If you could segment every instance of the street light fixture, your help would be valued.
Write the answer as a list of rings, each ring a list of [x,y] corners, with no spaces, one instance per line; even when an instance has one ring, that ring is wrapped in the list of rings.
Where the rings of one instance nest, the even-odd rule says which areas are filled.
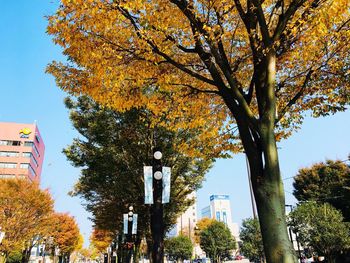
[[[162,153],[159,148],[153,148],[153,162],[152,166],[144,166],[145,197],[145,204],[150,204],[151,214],[151,232],[153,241],[152,252],[152,258],[154,263],[161,263],[163,259],[164,252],[163,241],[164,232],[163,211],[163,204],[169,203],[170,199],[170,183],[171,171],[170,167],[163,167],[161,161],[162,157]]]

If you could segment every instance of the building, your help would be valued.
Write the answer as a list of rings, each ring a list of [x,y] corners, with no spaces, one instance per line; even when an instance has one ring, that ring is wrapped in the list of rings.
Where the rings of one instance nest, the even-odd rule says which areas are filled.
[[[40,178],[41,174],[44,157],[45,146],[38,128],[36,124],[4,123],[0,123],[0,178],[26,178],[33,182],[40,182]]]
[[[170,231],[169,236],[177,236],[180,234],[188,235],[189,236],[193,236],[194,230],[196,226],[197,222],[197,218],[196,199],[196,193],[194,192],[187,197],[189,199],[194,199],[194,204],[189,207],[186,211],[177,218],[177,220],[176,224],[172,230]]]
[[[210,205],[206,207],[204,207],[201,211],[202,218],[206,217],[215,219],[216,220],[225,223],[237,241],[239,240],[239,228],[237,223],[233,223],[232,220],[231,207],[230,200],[228,195],[211,195],[210,198]]]

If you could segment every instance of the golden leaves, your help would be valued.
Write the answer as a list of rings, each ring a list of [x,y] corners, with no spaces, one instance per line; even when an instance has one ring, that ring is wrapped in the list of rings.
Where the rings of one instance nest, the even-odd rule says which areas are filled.
[[[232,70],[230,74],[239,82],[244,93],[248,94],[254,74],[257,70],[255,62],[266,56],[266,51],[274,49],[278,54],[277,59],[276,90],[278,109],[283,110],[303,86],[308,71],[312,70],[312,76],[306,85],[297,104],[290,108],[278,128],[279,137],[289,136],[290,132],[284,129],[298,125],[301,121],[300,112],[314,108],[322,102],[329,106],[319,110],[324,113],[327,108],[333,110],[339,104],[346,105],[348,85],[343,70],[349,67],[349,61],[342,59],[349,57],[349,25],[343,23],[348,20],[350,7],[348,0],[324,0],[316,8],[312,6],[314,1],[308,0],[296,12],[288,22],[282,38],[275,41],[272,46],[266,48],[262,42],[261,30],[258,25],[247,30],[233,1],[196,1],[188,9],[191,13],[186,15],[174,4],[163,0],[151,1],[133,0],[112,2],[91,0],[87,1],[65,0],[55,15],[49,17],[48,33],[54,36],[54,42],[64,47],[64,53],[70,60],[71,64],[67,65],[52,62],[47,71],[55,76],[58,85],[63,89],[74,94],[88,94],[98,102],[122,111],[135,107],[146,107],[152,111],[158,124],[165,125],[181,129],[199,127],[203,132],[203,140],[216,137],[221,139],[212,142],[219,143],[236,138],[231,132],[223,136],[221,126],[232,117],[217,94],[218,86],[209,70],[210,66],[218,68],[218,74],[226,87],[230,88],[229,79],[220,65],[224,57]],[[293,1],[284,1],[284,11],[276,0],[266,0],[262,6],[264,17],[268,24],[268,32],[272,35],[288,7],[292,5]],[[254,95],[249,109],[258,118],[257,102]],[[205,59],[198,54],[199,46],[209,58]],[[254,62],[252,48],[256,48],[258,58]],[[250,13],[250,23],[256,20],[255,13]],[[246,1],[242,1],[242,7],[246,13]],[[237,147],[230,143],[227,148]]]

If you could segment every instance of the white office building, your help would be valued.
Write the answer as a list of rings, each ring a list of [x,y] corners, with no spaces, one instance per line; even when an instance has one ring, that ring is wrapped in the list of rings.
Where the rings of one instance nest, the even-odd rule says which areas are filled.
[[[216,220],[225,223],[237,241],[239,240],[239,228],[237,223],[232,223],[232,218],[230,200],[228,195],[211,195],[210,198],[210,205],[206,207],[201,210],[201,214],[202,218],[206,217],[215,219]]]

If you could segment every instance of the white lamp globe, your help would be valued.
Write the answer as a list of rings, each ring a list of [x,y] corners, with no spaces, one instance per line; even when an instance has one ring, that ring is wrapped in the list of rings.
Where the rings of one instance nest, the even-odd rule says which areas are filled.
[[[157,170],[154,174],[154,178],[157,180],[161,180],[163,175],[162,176],[162,172],[158,171]]]
[[[129,221],[131,222],[133,219],[132,217],[129,217],[128,220]]]
[[[162,153],[160,151],[156,151],[155,153],[154,151],[154,158],[158,160],[160,160],[162,157]]]

